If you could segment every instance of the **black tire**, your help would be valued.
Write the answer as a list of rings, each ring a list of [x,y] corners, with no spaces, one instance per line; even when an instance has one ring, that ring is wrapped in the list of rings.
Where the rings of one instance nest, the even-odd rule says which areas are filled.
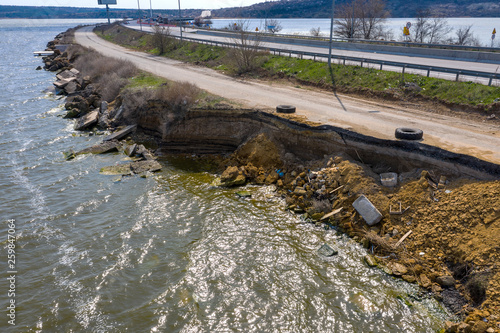
[[[296,107],[288,105],[280,105],[276,107],[276,111],[279,113],[295,113],[296,109]]]
[[[421,140],[423,137],[423,131],[419,129],[407,128],[397,128],[395,132],[395,137],[399,139],[410,140]]]

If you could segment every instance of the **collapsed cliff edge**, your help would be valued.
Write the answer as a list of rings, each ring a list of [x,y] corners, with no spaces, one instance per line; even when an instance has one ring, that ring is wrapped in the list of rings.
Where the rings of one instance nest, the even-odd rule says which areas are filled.
[[[153,141],[161,154],[182,153],[223,155],[221,185],[236,186],[252,183],[275,185],[277,193],[285,198],[288,209],[310,221],[332,227],[353,237],[370,251],[365,260],[369,266],[378,266],[388,273],[419,285],[433,294],[463,321],[459,323],[446,323],[448,332],[500,332],[500,273],[497,266],[500,256],[500,166],[469,156],[455,153],[414,141],[382,140],[328,125],[317,126],[260,110],[244,110],[223,103],[209,108],[189,108],[154,98],[138,103],[133,94],[122,94],[108,104],[102,102],[101,90],[90,79],[76,75],[71,81],[67,107],[72,118],[95,117],[92,125],[80,129],[87,130],[95,125],[104,129],[114,129],[136,125],[135,140]],[[381,214],[380,221],[371,226],[352,204],[361,196],[365,196]],[[396,184],[384,186],[379,175],[388,172],[397,173]],[[45,60],[47,68],[55,68],[53,62],[68,55],[63,52]],[[72,66],[64,63],[61,74]]]

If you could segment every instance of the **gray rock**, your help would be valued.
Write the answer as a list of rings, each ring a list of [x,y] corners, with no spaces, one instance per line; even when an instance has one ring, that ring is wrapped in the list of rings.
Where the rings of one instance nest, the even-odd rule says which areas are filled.
[[[73,108],[68,111],[64,117],[65,118],[71,119],[79,117],[80,113],[80,110],[77,108]]]
[[[132,144],[134,145],[127,145],[127,147],[125,149],[125,154],[130,157],[134,156],[136,153],[137,148],[137,144]]]
[[[145,161],[139,161],[131,163],[130,166],[131,170],[136,174],[140,174],[148,171],[150,172],[154,172],[159,171],[162,169],[161,164],[156,161],[152,160],[147,160]]]
[[[377,266],[377,260],[374,256],[370,255],[365,255],[364,258],[365,263],[369,266],[372,267]]]
[[[98,111],[93,111],[89,113],[77,119],[77,120],[74,127],[75,130],[83,130],[97,123],[98,121]]]
[[[338,250],[335,249],[329,245],[330,244],[324,243],[318,250],[318,254],[322,255],[323,256],[330,257],[338,254]]]
[[[436,277],[436,282],[442,286],[443,287],[451,287],[455,286],[455,279],[451,276],[441,276],[437,278]]]

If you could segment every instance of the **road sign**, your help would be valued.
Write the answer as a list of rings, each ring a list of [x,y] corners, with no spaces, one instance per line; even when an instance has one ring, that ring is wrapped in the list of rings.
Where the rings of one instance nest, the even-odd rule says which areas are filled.
[[[496,29],[495,27],[492,33],[494,36],[496,33]]]
[[[409,30],[410,29],[412,24],[410,23],[412,22],[407,22],[406,26]]]
[[[98,5],[117,5],[117,0],[98,0]]]
[[[403,32],[405,36],[409,36],[410,35],[409,28],[408,27],[404,27]]]

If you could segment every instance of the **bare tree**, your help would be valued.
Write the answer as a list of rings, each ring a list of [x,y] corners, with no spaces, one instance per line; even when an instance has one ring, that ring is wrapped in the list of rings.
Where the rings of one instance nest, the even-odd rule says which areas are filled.
[[[340,18],[335,21],[337,27],[335,31],[339,35],[348,38],[358,38],[371,39],[379,37],[384,34],[383,24],[390,13],[385,8],[385,4],[384,0],[352,0],[351,2],[340,5],[337,10],[337,14]]]
[[[320,27],[314,28],[315,27],[311,28],[310,33],[312,36],[317,37],[321,36],[321,31]]]
[[[335,20],[335,26],[336,24],[335,33],[338,35],[345,38],[353,38],[360,37],[361,22],[358,9],[355,5],[362,0],[354,0],[350,3],[346,3],[339,5],[336,11],[336,16],[341,17]]]
[[[281,31],[282,29],[282,27],[281,22],[275,19],[266,19],[264,24],[265,24],[266,31],[273,33],[273,34]]]
[[[237,73],[242,74],[253,70],[258,67],[257,61],[259,54],[260,39],[258,35],[251,35],[248,31],[250,22],[243,20],[230,24],[235,32],[235,37],[231,39],[238,47],[232,48],[228,51],[229,58],[230,58]]]
[[[413,40],[416,42],[420,43],[424,43],[427,38],[428,38],[430,31],[430,22],[429,24],[430,16],[430,12],[427,10],[421,10],[417,12],[416,21],[412,26],[414,32],[413,37],[414,35]]]
[[[468,25],[470,26],[463,26],[459,28],[456,32],[456,37],[455,43],[458,45],[478,45],[479,43],[477,39],[473,34],[471,31],[472,27],[472,25]]]
[[[434,16],[433,12],[427,10],[417,12],[417,19],[413,26],[414,30],[414,41],[421,43],[438,43],[444,41],[446,36],[450,33],[452,29],[448,24],[446,19],[440,17]]]
[[[385,8],[385,2],[382,0],[358,0],[356,5],[358,6],[359,15],[361,22],[361,28],[364,39],[372,39],[380,37],[383,33],[382,25],[385,21],[388,16],[389,16],[389,12]]]
[[[429,28],[428,42],[432,44],[439,43],[443,42],[448,34],[453,30],[448,24],[447,20],[445,18],[437,17],[432,17],[429,23]]]

